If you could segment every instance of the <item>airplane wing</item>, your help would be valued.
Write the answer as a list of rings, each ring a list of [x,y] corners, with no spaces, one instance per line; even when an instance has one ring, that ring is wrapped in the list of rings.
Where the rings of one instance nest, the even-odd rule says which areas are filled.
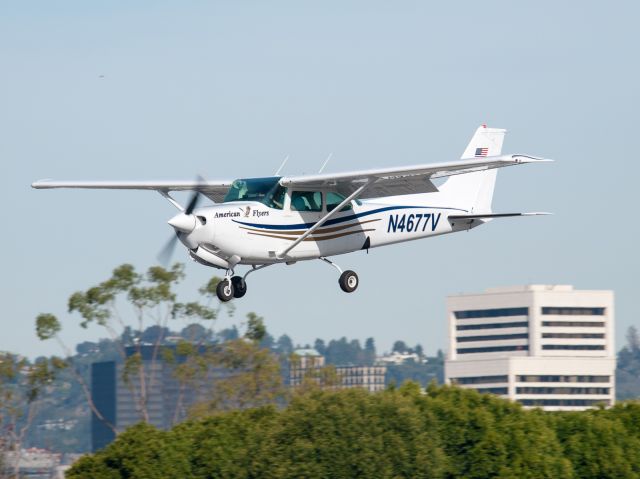
[[[345,196],[350,195],[364,185],[369,185],[356,197],[367,198],[429,192],[437,191],[432,179],[470,172],[534,162],[551,161],[524,155],[504,155],[475,159],[467,159],[459,161],[356,171],[332,174],[321,174],[290,177],[284,177],[279,181],[283,186],[294,187],[321,187],[330,186]],[[63,181],[41,180],[32,183],[32,187],[38,189],[63,188],[153,190],[165,193],[172,191],[198,191],[217,203],[222,202],[233,181],[229,180],[217,181],[200,180],[182,181]]]
[[[287,177],[283,177],[280,182],[283,186],[292,187],[323,187],[330,186],[347,197],[363,185],[375,180],[370,186],[363,190],[359,198],[368,198],[430,192],[438,191],[431,179],[466,173],[527,163],[552,161],[531,156],[514,154],[489,157],[467,159],[449,162],[366,170],[332,174],[321,174]]]
[[[212,200],[217,203],[222,202],[232,183],[230,180],[216,181],[199,180],[183,181],[63,181],[42,180],[33,182],[31,186],[36,189],[65,188],[100,189],[152,190],[166,193],[172,191],[198,191]]]

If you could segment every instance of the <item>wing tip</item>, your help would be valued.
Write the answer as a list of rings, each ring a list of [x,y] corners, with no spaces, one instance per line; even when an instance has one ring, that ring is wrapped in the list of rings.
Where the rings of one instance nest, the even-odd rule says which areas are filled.
[[[53,180],[46,178],[48,179],[42,179],[35,181],[31,183],[31,187],[35,189],[41,189],[46,188],[51,186],[47,184]]]
[[[545,158],[537,157],[529,155],[521,154],[511,154],[512,159],[520,163],[544,163],[553,162],[556,160]]]

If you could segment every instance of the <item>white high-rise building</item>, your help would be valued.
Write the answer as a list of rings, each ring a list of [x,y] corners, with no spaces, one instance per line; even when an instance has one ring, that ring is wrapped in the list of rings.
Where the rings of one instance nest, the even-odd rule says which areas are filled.
[[[483,293],[454,295],[447,298],[447,307],[449,331],[449,351],[445,366],[445,381],[463,387],[500,395],[519,402],[528,407],[541,407],[548,410],[580,410],[600,404],[613,405],[615,396],[614,307],[613,291],[574,290],[570,285],[531,285],[514,287],[490,289]]]

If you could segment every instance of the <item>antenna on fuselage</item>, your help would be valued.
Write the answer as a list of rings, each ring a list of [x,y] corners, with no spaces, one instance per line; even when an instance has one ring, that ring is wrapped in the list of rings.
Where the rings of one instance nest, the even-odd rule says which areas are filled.
[[[278,176],[286,164],[289,158],[289,155],[287,155],[273,176]]]
[[[332,157],[333,153],[330,153],[323,164],[318,172],[318,174],[322,173],[322,172]]]

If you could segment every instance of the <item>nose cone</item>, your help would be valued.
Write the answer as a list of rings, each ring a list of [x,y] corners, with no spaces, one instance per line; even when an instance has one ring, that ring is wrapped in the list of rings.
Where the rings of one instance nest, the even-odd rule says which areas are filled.
[[[168,223],[170,225],[175,229],[181,232],[185,233],[189,233],[193,231],[196,225],[196,220],[194,215],[187,215],[183,213],[180,213],[169,220]]]

